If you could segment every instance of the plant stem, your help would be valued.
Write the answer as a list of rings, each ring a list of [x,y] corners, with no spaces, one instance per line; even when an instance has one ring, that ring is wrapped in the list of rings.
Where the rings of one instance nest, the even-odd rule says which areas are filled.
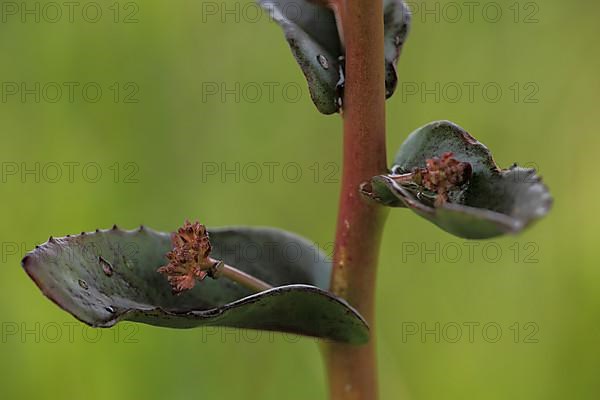
[[[226,264],[221,261],[216,261],[210,272],[210,276],[216,279],[223,277],[231,280],[255,292],[260,292],[274,288],[265,282],[246,273]]]
[[[380,240],[387,211],[382,207],[361,197],[359,190],[360,184],[379,174],[386,173],[385,120],[384,34],[382,1],[362,0],[346,0],[342,7],[341,14],[346,52],[346,75],[344,101],[344,138],[343,173],[333,266],[331,291],[344,298],[365,317],[371,328],[371,341],[363,346],[357,346],[329,343],[324,346],[324,351],[332,400],[375,400],[377,396],[377,378],[374,315],[374,303],[376,272]]]

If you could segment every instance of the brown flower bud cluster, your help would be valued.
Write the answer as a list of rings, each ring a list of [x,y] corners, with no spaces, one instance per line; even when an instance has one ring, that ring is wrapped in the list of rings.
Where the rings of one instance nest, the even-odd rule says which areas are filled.
[[[179,294],[194,287],[196,282],[204,279],[208,274],[208,270],[214,265],[215,261],[210,258],[211,246],[206,228],[198,222],[192,223],[186,221],[183,227],[181,227],[171,236],[172,246],[172,250],[165,255],[170,263],[159,268],[158,272],[166,275],[174,294]]]
[[[448,192],[463,185],[469,181],[472,175],[472,168],[470,163],[456,160],[452,152],[445,152],[440,158],[436,157],[426,160],[426,168],[413,168],[413,182],[437,194],[435,202],[435,206],[439,206],[448,201]]]

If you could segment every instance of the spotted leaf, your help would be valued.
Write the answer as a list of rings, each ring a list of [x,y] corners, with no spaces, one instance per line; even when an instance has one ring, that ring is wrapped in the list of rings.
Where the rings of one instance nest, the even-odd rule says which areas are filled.
[[[368,340],[368,328],[363,318],[343,300],[327,292],[331,267],[329,260],[319,249],[304,239],[280,230],[268,228],[225,228],[208,230],[213,245],[212,256],[274,285],[273,289],[254,294],[236,283],[222,278],[217,280],[207,279],[189,291],[177,296],[172,295],[168,282],[156,269],[167,263],[165,255],[171,248],[170,235],[143,228],[131,231],[124,231],[116,228],[61,238],[53,238],[26,255],[22,263],[25,270],[45,295],[63,309],[84,323],[96,327],[108,327],[125,320],[172,328],[189,328],[203,326],[222,326],[287,332],[351,343],[362,343]]]
[[[362,193],[385,205],[393,207],[406,207],[429,220],[444,230],[457,236],[472,239],[490,238],[508,233],[517,233],[547,214],[553,202],[547,188],[533,169],[522,168],[515,165],[507,169],[500,169],[495,163],[489,150],[460,127],[448,121],[438,121],[425,126],[413,132],[403,144],[395,158],[390,174],[377,176],[362,187]],[[417,183],[398,179],[418,169],[426,167],[427,161],[445,154],[451,153],[456,160],[470,164],[472,174],[466,184],[455,188],[448,193],[448,200],[443,202],[435,202],[437,194],[433,193]]]

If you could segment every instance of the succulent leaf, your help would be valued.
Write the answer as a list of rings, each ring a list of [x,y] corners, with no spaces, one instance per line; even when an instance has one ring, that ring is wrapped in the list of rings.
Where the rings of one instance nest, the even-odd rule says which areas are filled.
[[[338,111],[339,107],[336,87],[340,78],[338,58],[343,54],[342,48],[337,29],[335,15],[329,8],[306,0],[258,0],[258,2],[282,28],[291,50],[307,81],[311,98],[318,110],[324,114],[332,114]]]
[[[53,238],[26,255],[22,263],[25,270],[45,295],[63,309],[84,323],[96,327],[109,327],[120,321],[125,320],[172,328],[189,328],[203,326],[222,326],[242,328],[281,331],[351,343],[362,343],[368,340],[368,327],[363,318],[343,300],[327,292],[331,266],[326,256],[307,240],[278,229],[238,227],[209,230],[213,246],[212,255],[277,287],[255,294],[234,282],[224,279],[207,279],[192,289],[178,296],[172,295],[169,283],[156,269],[168,262],[164,255],[171,249],[170,235],[146,228],[124,231],[116,228],[60,238]]]
[[[385,60],[386,76],[385,80],[386,84],[386,98],[390,98],[393,94],[396,88],[398,80],[396,65],[409,32],[411,19],[411,14],[409,9],[403,0],[384,0],[384,44]]]
[[[282,28],[291,50],[307,81],[312,101],[322,114],[330,114],[340,111],[344,80],[344,59],[345,53],[343,43],[339,33],[335,13],[327,6],[328,2],[311,0],[256,0]],[[396,69],[396,64],[409,30],[411,14],[403,0],[384,0],[384,29],[386,98],[391,97],[396,89],[398,79]]]
[[[457,236],[472,239],[480,239],[489,238],[508,233],[518,233],[530,224],[546,215],[551,208],[552,199],[546,187],[533,169],[522,168],[515,165],[505,171],[498,168],[489,150],[460,127],[448,121],[439,121],[427,125],[414,131],[402,145],[395,159],[389,175],[375,176],[362,190],[364,194],[385,205],[393,207],[406,207],[429,220],[444,230]],[[398,182],[397,177],[425,167],[428,161],[445,153],[451,153],[458,161],[470,164],[472,175],[466,185],[456,188],[448,193],[449,200],[436,204],[436,194],[428,191],[417,183]]]

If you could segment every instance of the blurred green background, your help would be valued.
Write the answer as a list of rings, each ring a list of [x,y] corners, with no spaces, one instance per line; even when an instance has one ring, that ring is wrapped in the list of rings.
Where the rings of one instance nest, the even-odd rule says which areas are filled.
[[[341,159],[341,120],[318,114],[310,101],[304,80],[277,25],[249,2],[154,1],[77,3],[71,17],[65,5],[59,18],[50,2],[0,2],[0,80],[1,242],[0,297],[0,398],[73,399],[191,399],[325,399],[326,387],[320,355],[313,340],[237,331],[173,330],[129,324],[102,331],[87,329],[43,297],[19,266],[22,255],[51,234],[57,236],[108,227],[115,223],[130,229],[142,223],[160,230],[172,230],[187,218],[197,218],[209,225],[271,225],[300,233],[330,251],[336,217]],[[393,210],[387,223],[379,273],[377,331],[382,399],[597,399],[600,394],[600,334],[597,206],[600,190],[595,187],[599,139],[595,131],[600,90],[598,45],[600,4],[588,0],[528,2],[478,2],[471,15],[464,2],[413,2],[413,27],[399,64],[400,91],[387,103],[389,157],[412,130],[435,119],[449,119],[461,125],[492,149],[501,167],[516,163],[537,167],[555,196],[555,207],[546,219],[519,236],[468,245],[405,210]],[[270,183],[265,166],[257,183],[246,165],[280,162]],[[202,176],[205,163],[238,170],[238,174]],[[57,100],[56,85],[64,90]],[[216,96],[206,90],[218,86]]]

